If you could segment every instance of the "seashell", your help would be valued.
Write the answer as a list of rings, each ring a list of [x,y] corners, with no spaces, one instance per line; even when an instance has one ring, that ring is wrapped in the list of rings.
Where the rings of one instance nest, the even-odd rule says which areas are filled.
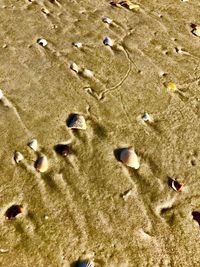
[[[2,99],[4,95],[3,94],[2,90],[0,88],[0,101]]]
[[[59,144],[55,146],[55,151],[62,156],[66,156],[70,153],[70,149],[68,145],[64,144]]]
[[[84,77],[91,78],[94,76],[93,72],[89,70],[84,68],[82,72],[82,74]]]
[[[17,215],[22,213],[23,211],[23,209],[21,205],[12,205],[12,206],[8,208],[5,214],[5,216],[7,219],[11,219],[16,217]]]
[[[45,39],[41,38],[39,38],[38,40],[37,38],[37,43],[42,46],[45,47],[48,43]]]
[[[192,33],[197,36],[200,37],[200,26],[196,26],[195,29],[192,30]]]
[[[77,73],[79,73],[80,69],[76,63],[72,63],[70,66],[71,69]]]
[[[107,17],[103,16],[102,18],[102,22],[109,24],[113,23],[112,22],[112,19],[111,19]]]
[[[133,10],[138,11],[140,7],[139,5],[135,4],[134,5],[131,1],[127,0],[126,1],[122,1],[118,4],[121,6],[126,8],[130,10]]]
[[[49,15],[50,13],[50,11],[49,10],[45,8],[41,8],[41,10],[45,15]]]
[[[126,165],[132,168],[137,169],[141,166],[140,165],[139,159],[135,152],[133,148],[124,148],[120,153],[120,160]]]
[[[147,121],[151,121],[151,119],[150,115],[146,112],[145,111],[142,117],[142,119],[146,122]]]
[[[82,43],[80,42],[73,42],[72,45],[78,48],[81,48],[82,47]]]
[[[78,114],[71,114],[67,120],[67,126],[72,129],[77,129],[86,130],[86,124],[85,119],[82,115]]]
[[[14,154],[14,159],[16,163],[18,163],[24,159],[24,157],[20,152],[16,151]]]
[[[42,173],[47,171],[48,167],[48,160],[46,156],[40,156],[37,160],[35,164],[35,167],[37,171]]]
[[[176,85],[174,83],[170,83],[167,85],[167,89],[169,89],[171,91],[176,91],[177,89]]]
[[[193,211],[192,214],[194,220],[198,222],[199,226],[200,224],[200,212],[196,211]]]
[[[37,151],[38,145],[38,143],[36,139],[32,139],[27,145],[32,149],[35,151]]]
[[[184,185],[175,180],[172,180],[171,187],[176,191],[182,191],[183,186]]]
[[[80,261],[76,263],[75,267],[94,267],[95,265],[93,261]]]
[[[109,37],[105,37],[103,41],[103,44],[109,46],[113,46],[114,45],[114,41],[110,38]]]

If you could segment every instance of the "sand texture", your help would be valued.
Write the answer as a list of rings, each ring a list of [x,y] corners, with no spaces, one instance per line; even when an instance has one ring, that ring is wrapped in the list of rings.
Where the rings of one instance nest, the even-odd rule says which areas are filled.
[[[0,106],[0,267],[72,267],[80,259],[94,260],[97,267],[200,267],[200,230],[198,222],[193,219],[192,212],[200,212],[200,93],[200,29],[200,0],[183,1],[179,0],[138,0],[139,10],[130,10],[124,6],[112,5],[107,0],[0,0],[0,87],[2,91]],[[120,153],[123,148],[134,149],[133,159],[137,163],[128,162],[133,168],[127,166],[125,162],[120,161]],[[173,190],[170,186],[168,176],[184,185],[180,191]],[[18,209],[21,213],[14,218],[6,211],[13,205],[19,205]],[[17,156],[17,164],[13,158],[16,151],[21,153],[22,157]],[[66,146],[56,147],[59,143]],[[38,140],[30,144],[32,139]]]

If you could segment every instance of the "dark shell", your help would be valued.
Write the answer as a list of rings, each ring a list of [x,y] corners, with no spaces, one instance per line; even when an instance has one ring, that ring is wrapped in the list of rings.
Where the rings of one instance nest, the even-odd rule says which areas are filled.
[[[5,214],[6,218],[10,219],[15,218],[18,214],[22,213],[22,206],[20,205],[12,205],[12,206],[8,208]]]
[[[76,262],[78,263],[74,266],[77,267],[94,267],[94,264],[91,262],[87,261],[83,261],[81,262]]]
[[[68,145],[64,144],[58,144],[55,146],[55,150],[59,155],[63,156],[67,156],[70,152],[70,149]]]
[[[170,177],[168,177],[168,184],[173,190],[177,191],[181,191],[183,187],[183,184],[182,184],[175,180]]]
[[[196,211],[193,211],[192,213],[193,219],[199,223],[200,226],[200,212]]]

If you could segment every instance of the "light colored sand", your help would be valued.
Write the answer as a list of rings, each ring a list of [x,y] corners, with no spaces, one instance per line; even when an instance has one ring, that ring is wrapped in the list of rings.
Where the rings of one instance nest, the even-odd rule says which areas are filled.
[[[112,7],[108,1],[87,0],[83,1],[53,1],[43,0],[27,1],[1,0],[0,7],[0,62],[0,87],[5,95],[0,103],[0,156],[1,160],[0,199],[0,264],[7,267],[46,266],[70,266],[80,258],[94,258],[98,266],[120,267],[137,266],[141,267],[180,266],[197,267],[200,260],[199,225],[192,218],[191,211],[200,209],[199,185],[200,139],[200,79],[199,74],[200,38],[192,34],[191,23],[199,24],[199,1],[137,1],[141,8],[138,12]],[[141,167],[137,170],[128,169],[115,159],[114,149],[133,146],[140,158]],[[72,132],[66,125],[66,118],[73,112],[82,113],[86,119],[87,127],[86,131]],[[5,210],[13,204],[21,204],[25,209],[23,216],[7,222],[4,216]],[[44,153],[49,158],[49,168],[47,172],[40,174],[33,169],[38,153]],[[54,146],[63,142],[71,145],[73,153],[65,159],[55,153]],[[184,191],[178,193],[169,188],[167,182],[168,175],[185,184]],[[70,64],[74,62],[82,70],[87,69],[93,72],[93,77],[88,77],[70,70]],[[17,166],[12,159],[15,149],[24,155],[25,160]],[[34,152],[26,144],[34,138],[38,140],[39,152]],[[146,110],[153,118],[153,123],[144,123],[140,118]],[[115,43],[113,47],[104,46],[103,40],[108,35]],[[170,82],[175,83],[179,91],[169,92],[165,87]],[[39,46],[36,42],[38,38],[45,38],[48,43],[46,47]],[[114,21],[110,26],[102,22],[102,16],[107,16]],[[84,45],[80,49],[73,46],[72,42],[80,42]],[[48,16],[42,12],[43,8],[51,13]]]

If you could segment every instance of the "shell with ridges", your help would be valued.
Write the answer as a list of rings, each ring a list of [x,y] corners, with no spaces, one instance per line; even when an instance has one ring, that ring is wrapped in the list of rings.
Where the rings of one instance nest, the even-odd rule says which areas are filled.
[[[122,149],[122,150],[120,154],[120,160],[127,166],[132,168],[137,169],[141,166],[140,165],[139,159],[135,152],[133,148],[126,148]]]
[[[95,265],[93,261],[80,261],[76,263],[75,267],[94,267]]]

